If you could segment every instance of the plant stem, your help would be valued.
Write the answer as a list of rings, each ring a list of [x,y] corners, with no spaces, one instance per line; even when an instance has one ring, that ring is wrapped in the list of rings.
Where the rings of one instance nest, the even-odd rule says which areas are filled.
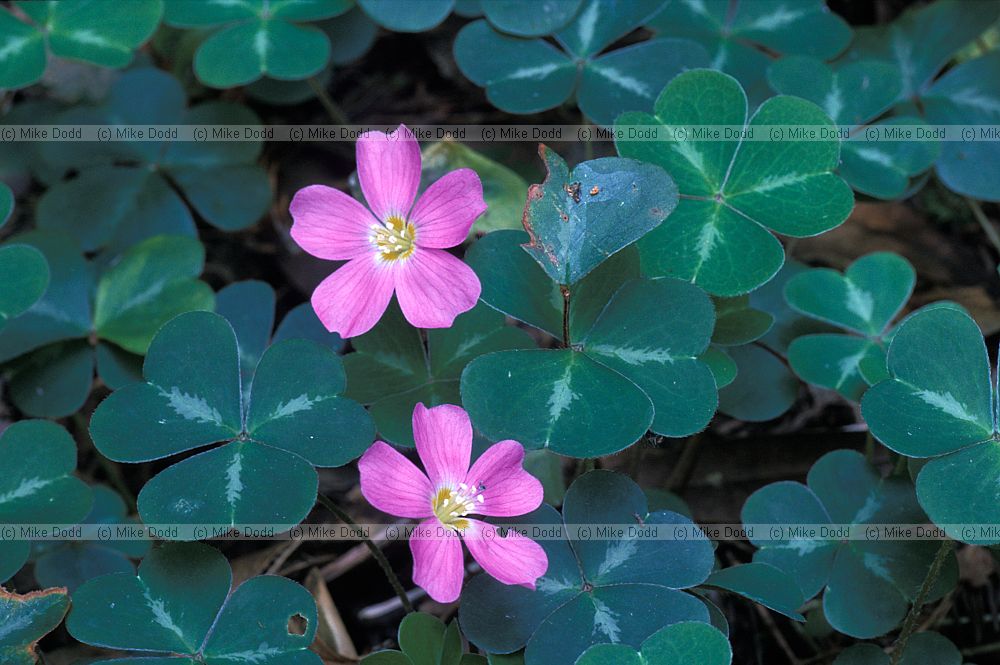
[[[672,492],[676,492],[683,488],[690,476],[700,451],[701,432],[691,436],[684,442],[684,446],[676,464],[666,482],[666,489]]]
[[[945,563],[954,546],[954,540],[946,539],[942,543],[917,594],[910,611],[905,620],[899,635],[893,646],[890,665],[898,665],[903,655],[907,643],[917,627],[920,611],[925,602]]]
[[[340,107],[334,102],[325,89],[313,76],[307,79],[309,85],[312,89],[334,124],[342,124],[340,125],[350,124],[348,117]]]
[[[362,539],[377,562],[402,603],[404,610],[408,613],[414,612],[414,608],[403,587],[381,549],[366,537]],[[318,493],[318,501],[339,519],[349,526],[358,527],[357,523],[344,511],[329,498],[321,493]]]
[[[864,451],[865,458],[869,463],[873,463],[875,449],[874,438],[870,430],[868,430],[866,437]]]
[[[570,292],[569,288],[563,285],[559,286],[563,299],[563,317],[562,321],[563,325],[563,342],[565,347],[568,348],[571,346],[570,330],[569,326],[570,302]]]
[[[997,651],[1000,651],[1000,641],[986,644],[961,650],[962,655],[968,657],[972,657]]]
[[[969,197],[963,197],[967,203],[973,215],[981,227],[990,242],[1000,255],[1000,235],[982,209],[978,201]]]
[[[898,476],[906,476],[908,473],[908,458],[903,455],[899,455],[894,466],[893,475]]]

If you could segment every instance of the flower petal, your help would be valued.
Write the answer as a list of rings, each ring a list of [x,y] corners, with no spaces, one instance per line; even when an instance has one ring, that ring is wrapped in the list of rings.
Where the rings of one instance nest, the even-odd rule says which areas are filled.
[[[470,464],[473,434],[471,423],[468,414],[461,407],[448,404],[437,406],[429,409],[419,402],[414,408],[412,420],[414,437],[418,453],[434,488],[445,486],[454,488],[464,480]]]
[[[373,251],[370,236],[373,228],[378,222],[362,204],[348,195],[336,189],[322,185],[312,185],[297,191],[289,207],[293,222],[291,237],[302,249],[316,257],[329,260],[343,260],[355,258]]]
[[[389,264],[381,263],[372,253],[349,261],[320,283],[314,291],[311,300],[313,308],[327,330],[339,333],[344,339],[366,333],[378,322],[388,305],[393,293],[393,269]]]
[[[466,238],[475,220],[486,211],[487,205],[484,200],[482,182],[473,169],[463,168],[448,173],[432,184],[418,199],[408,219],[417,227],[416,240],[418,245],[430,248],[448,248],[461,244]]]
[[[370,504],[383,512],[400,517],[415,518],[425,518],[433,515],[432,504],[433,489],[428,479],[409,459],[383,441],[376,441],[359,460],[360,481],[361,491]]]
[[[534,589],[536,580],[544,574],[548,567],[548,560],[544,549],[531,539],[510,529],[503,538],[496,526],[477,520],[469,519],[469,528],[464,531],[464,540],[473,557],[487,573],[502,583],[522,585]]]
[[[360,184],[371,210],[382,221],[393,215],[406,218],[413,204],[419,185],[421,173],[421,157],[419,144],[410,130],[402,123],[395,131],[388,134],[376,131],[366,132],[356,143],[357,170]]]
[[[490,516],[519,516],[533,511],[542,503],[544,491],[541,482],[525,470],[522,465],[525,454],[523,445],[510,439],[496,443],[486,450],[471,467],[465,479],[466,484],[482,487],[483,502],[477,505],[475,513]]]
[[[414,560],[413,581],[427,592],[431,598],[438,602],[449,603],[458,599],[464,578],[464,556],[459,535],[455,532],[442,526],[435,518],[420,523],[409,543]]]
[[[405,318],[414,326],[420,328],[449,328],[458,315],[473,308],[479,298],[481,287],[478,277],[465,263],[443,250],[422,248],[418,246],[412,256],[405,260],[397,272],[396,285],[398,299]]]

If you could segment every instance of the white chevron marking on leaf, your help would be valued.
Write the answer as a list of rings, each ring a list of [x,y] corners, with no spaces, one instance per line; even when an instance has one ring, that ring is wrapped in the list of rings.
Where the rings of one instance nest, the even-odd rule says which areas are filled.
[[[949,392],[942,393],[925,389],[917,392],[916,395],[926,403],[944,412],[955,419],[978,424],[978,420]]]
[[[11,490],[0,495],[0,504],[30,496],[36,493],[41,489],[51,484],[54,480],[35,477],[33,478],[23,479],[18,486]]]
[[[221,424],[222,418],[221,413],[214,407],[210,406],[205,398],[185,393],[175,386],[168,392],[160,388],[159,394],[167,399],[174,412],[186,420],[194,420],[201,423],[208,423]]]

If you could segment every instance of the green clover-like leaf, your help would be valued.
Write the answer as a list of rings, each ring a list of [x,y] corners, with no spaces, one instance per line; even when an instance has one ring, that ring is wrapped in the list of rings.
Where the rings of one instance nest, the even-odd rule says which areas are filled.
[[[762,562],[753,562],[721,569],[713,572],[705,583],[706,586],[720,588],[740,595],[797,621],[804,622],[805,618],[798,611],[805,602],[801,591],[792,577],[780,569]]]
[[[579,657],[575,665],[686,665],[696,663],[700,665],[729,665],[732,661],[732,649],[724,634],[709,624],[698,622],[680,622],[661,629],[645,640],[638,652],[629,646],[617,644],[600,644],[591,647]]]
[[[444,140],[426,146],[422,152],[422,178],[421,191],[448,172],[460,168],[471,168],[477,173],[483,184],[484,199],[488,206],[486,212],[476,220],[474,227],[470,231],[470,236],[480,235],[502,229],[522,229],[521,222],[528,184],[521,176],[504,165],[456,141]]]
[[[912,180],[931,166],[940,152],[940,145],[932,137],[914,141],[889,140],[885,133],[898,125],[925,126],[924,137],[933,135],[919,117],[896,117],[877,122],[872,122],[891,107],[896,100],[902,87],[902,74],[897,66],[889,62],[874,60],[865,60],[846,63],[834,69],[818,59],[805,56],[791,56],[777,61],[768,69],[768,81],[778,93],[801,97],[817,104],[843,131],[874,132],[887,139],[873,144],[859,139],[843,141],[839,173],[855,190],[878,198],[889,199],[903,196],[910,188]]]
[[[538,153],[545,163],[547,173],[544,183],[530,186],[523,218],[524,228],[529,234],[530,242],[523,247],[542,267],[554,282],[566,286],[574,284],[611,256],[657,227],[677,205],[677,187],[660,167],[628,159],[605,158],[583,162],[570,171],[565,161],[552,150],[540,144]]]
[[[746,345],[761,339],[770,330],[774,323],[774,317],[769,313],[751,306],[748,295],[729,298],[713,298],[716,314],[716,321],[712,339],[712,346],[699,358],[710,367],[720,390],[729,385],[736,379],[738,369],[736,362],[726,348]]]
[[[991,385],[989,361],[982,335],[976,323],[965,313],[946,306],[915,312],[902,321],[889,346],[887,360],[889,377],[869,389],[862,401],[862,413],[874,436],[888,447],[910,457],[929,458],[916,478],[917,496],[930,518],[937,524],[994,523],[999,520],[1000,491],[995,485],[1000,473],[1000,456],[997,452],[998,429],[995,412],[995,386]],[[998,543],[1000,537],[990,533],[968,532],[947,525],[949,536],[968,542]]]
[[[411,0],[359,0],[359,5],[371,19],[384,28],[397,32],[421,32],[429,30],[441,24],[451,12],[455,4],[455,0],[419,0],[415,2]]]
[[[340,336],[325,329],[309,303],[303,303],[290,310],[271,335],[275,317],[276,296],[271,286],[255,279],[231,283],[216,294],[216,312],[230,322],[237,336],[240,358],[241,386],[245,404],[249,397],[254,373],[264,352],[269,345],[288,339],[306,339],[325,346],[339,354],[346,344]]]
[[[902,86],[896,99],[901,102],[914,99],[926,92],[937,75],[960,49],[971,42],[1000,17],[1000,3],[988,1],[981,4],[978,12],[968,12],[963,0],[939,0],[929,4],[911,7],[890,23],[878,26],[863,26],[856,29],[855,40],[847,54],[850,59],[878,58],[896,64],[902,75]]]
[[[497,32],[485,19],[470,23],[459,32],[454,47],[456,62],[466,77],[486,89],[488,99],[497,107],[511,113],[534,113],[559,106],[573,95],[582,112],[598,124],[610,126],[617,115],[626,110],[650,110],[656,94],[673,76],[687,69],[708,66],[708,55],[698,43],[680,39],[653,39],[606,52],[615,40],[634,30],[663,7],[663,0],[586,0],[571,22],[553,35],[559,48],[544,39],[525,39]]]
[[[950,70],[934,83],[922,96],[926,117],[931,124],[960,125],[995,125],[1000,123],[1000,53],[992,52],[973,60],[966,62]],[[990,174],[1000,166],[1000,143],[994,140],[986,140],[982,129],[976,128],[979,140],[967,142],[947,141],[942,144],[940,157],[934,166],[942,182],[950,189],[966,196],[1000,202],[1000,186]]]
[[[857,259],[842,274],[832,269],[818,268],[801,272],[786,282],[785,296],[789,305],[802,314],[845,330],[850,334],[828,333],[800,336],[789,345],[788,358],[793,370],[805,381],[836,390],[848,399],[857,401],[869,386],[866,376],[879,380],[885,376],[884,348],[891,333],[889,326],[907,302],[914,287],[916,276],[913,267],[901,256],[887,252],[876,252]]]
[[[38,656],[34,645],[59,625],[69,608],[69,598],[65,588],[53,588],[21,594],[10,592],[0,586],[0,624],[5,628],[0,635],[0,660],[7,665],[36,665]]]
[[[93,500],[90,488],[72,474],[76,466],[77,451],[75,442],[63,428],[51,422],[28,420],[10,425],[0,437],[0,463],[5,472],[0,476],[0,524],[75,524],[87,515]],[[0,582],[8,579],[18,571],[28,558],[30,546],[27,541],[5,539],[0,544]]]
[[[671,134],[671,126],[714,125],[742,126],[744,132],[763,132],[762,125],[808,125],[834,127],[821,109],[803,99],[781,96],[766,100],[749,119],[747,99],[740,84],[730,76],[711,70],[696,70],[679,75],[664,88],[656,102],[654,114],[632,112],[621,115],[615,123],[619,154],[661,165],[675,180],[683,198],[672,216],[639,242],[644,275],[667,276],[690,280],[715,295],[731,296],[749,292],[770,280],[784,263],[784,249],[770,231],[795,237],[815,236],[842,224],[853,208],[853,194],[849,186],[832,172],[838,164],[839,139],[759,141],[681,139]],[[654,126],[662,140],[628,139],[630,128]]]
[[[0,295],[0,330],[10,320],[29,310],[44,294],[49,284],[50,274],[45,255],[30,245],[12,244],[0,247],[0,280],[4,285],[4,291]]]
[[[78,173],[74,178],[56,182],[38,201],[38,227],[75,236],[84,251],[104,250],[112,258],[140,240],[157,235],[195,235],[195,224],[187,204],[210,224],[227,231],[248,227],[266,211],[271,195],[267,173],[256,163],[263,145],[259,139],[179,142],[144,135],[134,140],[95,144],[75,142],[48,142],[41,147],[41,155],[48,168],[59,174]],[[229,102],[211,101],[186,109],[183,87],[172,75],[157,69],[137,68],[124,73],[112,86],[108,98],[96,108],[74,107],[51,119],[55,124],[192,125],[260,125],[260,119],[247,107]]]
[[[772,315],[773,324],[766,334],[759,339],[760,344],[783,357],[787,356],[788,347],[793,340],[807,334],[836,331],[837,328],[802,314],[789,306],[785,298],[784,292],[787,282],[800,273],[811,268],[794,260],[787,260],[779,272],[767,283],[748,295],[749,306]]]
[[[526,233],[511,230],[490,233],[473,244],[466,253],[466,261],[476,271],[482,285],[481,300],[497,310],[559,339],[564,337],[563,307],[564,295],[558,284],[552,281],[537,262],[522,248],[530,240]],[[628,246],[601,264],[586,277],[566,290],[569,294],[568,332],[571,342],[585,335],[616,291],[627,281],[639,277],[638,255],[634,246]]]
[[[87,580],[106,574],[122,572],[135,574],[135,567],[130,560],[144,557],[150,549],[150,541],[143,539],[130,539],[122,541],[71,540],[63,541],[39,541],[34,544],[33,551],[35,579],[44,587],[65,586],[71,593]],[[109,525],[116,528],[134,526],[138,521],[128,517],[125,503],[115,491],[103,485],[96,485],[92,487],[94,500],[91,512],[80,522],[85,525]]]
[[[189,312],[172,320],[160,330],[150,346],[143,369],[144,382],[131,384],[111,394],[95,411],[91,421],[91,435],[99,451],[112,460],[131,463],[160,459],[220,442],[225,444],[188,458],[161,472],[143,488],[138,500],[140,514],[147,523],[276,524],[295,525],[307,515],[315,500],[318,479],[314,467],[342,466],[362,453],[373,440],[374,427],[361,405],[340,396],[346,386],[342,362],[332,350],[309,340],[292,339],[270,346],[258,361],[245,407],[241,387],[239,343],[232,327],[223,317],[207,312]]]
[[[238,661],[269,665],[294,663],[300,665],[320,665],[320,658],[308,650],[316,631],[317,617],[315,602],[305,588],[286,578],[268,575],[251,578],[231,592],[232,572],[226,558],[209,546],[197,543],[170,543],[156,549],[139,565],[138,574],[118,573],[103,576],[85,583],[73,595],[73,607],[66,624],[71,636],[83,643],[114,650],[161,654],[158,662],[183,664],[195,662],[217,663]],[[305,620],[305,630],[301,635],[291,631],[288,623],[296,617]]]
[[[641,539],[627,533],[587,541],[550,538],[538,542],[546,551],[549,563],[547,573],[536,582],[536,590],[502,584],[485,574],[474,577],[463,590],[459,619],[464,633],[473,644],[491,653],[509,653],[525,647],[525,665],[572,665],[585,650],[596,643],[620,643],[637,648],[661,627],[687,621],[709,622],[708,607],[698,597],[681,591],[705,581],[714,561],[710,543],[702,537],[685,540]],[[689,519],[667,511],[650,513],[642,490],[626,477],[609,471],[595,471],[578,478],[566,493],[562,516],[546,505],[517,521],[517,528],[557,535],[568,525],[604,524],[653,529],[694,528]]]
[[[204,248],[196,239],[182,236],[156,236],[137,244],[123,254],[117,263],[102,273],[94,285],[94,266],[82,258],[71,239],[40,231],[20,236],[20,241],[40,251],[52,267],[52,279],[43,299],[0,332],[0,361],[12,360],[10,386],[14,403],[31,416],[62,417],[80,409],[90,391],[96,362],[99,374],[109,386],[116,387],[139,378],[137,354],[143,354],[160,325],[177,315],[190,310],[212,309],[215,297],[208,285],[198,280],[204,263]]]
[[[877,637],[893,629],[905,616],[910,604],[918,593],[938,549],[938,543],[928,540],[893,540],[871,541],[849,539],[836,531],[794,533],[795,525],[826,525],[919,524],[926,520],[910,482],[898,477],[883,478],[856,451],[840,450],[823,455],[810,470],[806,484],[788,481],[770,484],[751,495],[743,506],[742,519],[745,525],[782,524],[786,535],[780,540],[750,537],[758,548],[753,561],[771,564],[793,576],[807,600],[825,588],[823,599],[824,614],[832,627],[841,632],[859,638]],[[957,581],[957,562],[951,556],[930,592],[930,599],[942,597]]]
[[[50,276],[48,264],[44,255],[35,248],[28,245],[13,244],[0,247],[0,282],[6,286],[0,297],[0,330],[8,320],[18,316],[32,307],[43,295],[48,287]],[[4,225],[13,212],[14,202],[14,195],[8,186],[0,182],[0,228]]]
[[[713,298],[716,314],[716,322],[712,338],[712,343],[723,347],[744,345],[758,340],[769,332],[774,322],[774,317],[770,313],[753,307],[750,302],[749,296],[740,296],[731,298]]]
[[[398,634],[398,642],[400,650],[383,650],[374,652],[362,660],[363,665],[488,665],[484,656],[463,653],[462,639],[457,624],[454,620],[446,626],[441,620],[432,615],[419,612],[414,612],[405,616],[399,625]]]
[[[492,26],[501,32],[519,37],[541,37],[551,34],[566,25],[577,13],[583,4],[583,0],[501,0],[501,2],[487,2],[481,4],[482,13]]]
[[[330,38],[316,26],[299,24],[338,16],[352,8],[348,0],[239,0],[221,5],[190,0],[167,0],[164,17],[166,23],[175,27],[216,29],[198,48],[194,56],[194,71],[200,82],[212,87],[226,88],[248,84],[266,76],[279,80],[301,80],[317,74],[327,65],[331,51]]]
[[[774,419],[788,411],[794,403],[798,394],[799,382],[778,355],[762,344],[748,344],[748,345],[724,348],[725,355],[735,366],[735,378],[719,390],[719,411],[737,419],[753,422],[760,422]]]
[[[995,125],[1000,119],[1000,54],[990,53],[956,66],[937,78],[959,50],[971,42],[1000,17],[1000,2],[983,2],[977,12],[968,12],[966,5],[959,0],[941,0],[930,4],[912,8],[888,25],[861,28],[848,56],[855,58],[882,58],[896,63],[903,75],[903,85],[898,97],[897,113],[907,116],[919,113],[931,124],[954,125]],[[1000,148],[995,140],[977,140],[968,142],[944,141],[935,165],[936,173],[947,187],[961,194],[986,200],[1000,200],[1000,188],[990,175],[1000,162]]]
[[[630,279],[634,273],[634,253],[621,253],[566,291],[570,303],[567,325],[571,347],[559,350],[508,351],[484,355],[469,363],[462,375],[461,398],[478,430],[493,441],[511,437],[529,448],[546,448],[563,455],[590,457],[616,452],[634,443],[649,429],[666,436],[685,436],[704,428],[714,413],[717,401],[715,380],[708,365],[699,358],[707,350],[715,318],[710,299],[696,287],[679,281]],[[518,245],[523,233],[496,232],[475,243],[467,258],[485,286],[481,297],[487,304],[560,337],[562,294]],[[649,307],[671,315],[648,319]],[[524,289],[512,289],[511,278],[504,273],[524,283]],[[524,272],[508,273],[508,266],[524,266]],[[490,276],[502,275],[491,284]]]
[[[459,402],[459,379],[464,368],[473,359],[484,354],[503,350],[529,348],[533,346],[530,336],[522,330],[504,325],[503,315],[481,304],[458,317],[451,328],[428,330],[426,349],[418,331],[407,324],[397,306],[392,306],[373,330],[353,340],[352,344],[357,352],[346,356],[344,362],[348,377],[347,396],[369,405],[380,436],[386,440],[400,445],[413,446],[412,413],[417,402],[428,406]]]
[[[898,662],[899,665],[961,665],[963,661],[962,654],[951,641],[936,632],[922,632],[912,635],[907,642],[902,655]],[[873,644],[856,644],[843,651],[836,659],[832,665],[890,665],[890,657],[883,649]]]
[[[703,45],[715,67],[739,80],[755,104],[769,96],[765,75],[773,54],[800,54],[829,59],[841,52],[851,42],[851,29],[843,19],[829,10],[823,0],[798,0],[793,3],[770,0],[738,0],[735,4],[725,0],[706,0],[698,3],[672,2],[646,25],[663,35],[692,39]]]
[[[375,41],[379,27],[356,5],[347,12],[332,18],[316,22],[315,26],[328,35],[331,45],[329,64],[311,80],[282,80],[266,76],[248,85],[245,89],[249,97],[274,105],[296,105],[314,98],[317,94],[312,84],[316,83],[327,89],[333,77],[334,66],[347,64],[359,58],[369,50]]]
[[[122,68],[132,61],[133,51],[150,37],[158,26],[163,9],[163,0],[136,0],[127,4],[111,0],[68,0],[61,2],[15,2],[12,8],[0,8],[0,88],[20,88],[39,81],[45,71],[48,53],[63,58],[91,63],[105,67]]]

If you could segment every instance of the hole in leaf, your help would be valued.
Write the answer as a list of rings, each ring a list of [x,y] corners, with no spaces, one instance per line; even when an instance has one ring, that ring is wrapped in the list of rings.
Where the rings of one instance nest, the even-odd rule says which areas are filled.
[[[294,635],[301,636],[305,635],[308,626],[308,622],[306,618],[297,612],[294,616],[289,617],[287,625],[287,631],[289,635]]]

